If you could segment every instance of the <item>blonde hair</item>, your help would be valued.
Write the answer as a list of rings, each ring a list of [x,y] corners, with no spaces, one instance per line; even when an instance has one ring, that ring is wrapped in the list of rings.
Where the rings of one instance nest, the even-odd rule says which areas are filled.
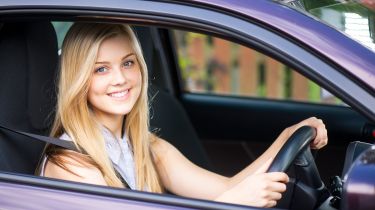
[[[69,30],[63,43],[61,59],[61,69],[59,78],[58,101],[55,120],[51,132],[51,136],[58,137],[65,132],[69,135],[78,148],[85,151],[91,161],[101,172],[105,180],[109,186],[120,187],[124,187],[116,173],[105,149],[104,138],[100,130],[100,126],[93,118],[93,114],[90,109],[87,97],[90,83],[100,44],[105,40],[112,37],[122,35],[128,37],[140,66],[142,78],[142,85],[141,92],[132,110],[126,115],[125,119],[124,128],[128,135],[133,149],[135,163],[136,183],[137,190],[148,190],[152,192],[162,192],[162,188],[154,163],[153,156],[151,153],[150,144],[153,137],[149,130],[149,113],[147,92],[148,84],[148,80],[147,69],[140,45],[133,31],[129,26],[121,24],[87,23],[75,23]],[[57,156],[62,155],[54,149],[49,155],[50,160],[61,163],[62,159]]]

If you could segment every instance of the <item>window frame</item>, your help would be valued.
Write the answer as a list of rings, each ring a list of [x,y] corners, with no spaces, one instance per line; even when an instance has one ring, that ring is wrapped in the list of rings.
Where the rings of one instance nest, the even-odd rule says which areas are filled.
[[[250,20],[245,20],[241,17],[233,16],[227,12],[217,11],[209,11],[204,8],[194,8],[187,5],[168,2],[120,2],[116,3],[103,1],[98,3],[97,7],[87,7],[74,2],[72,6],[53,5],[49,6],[32,6],[28,7],[21,4],[8,7],[0,6],[0,15],[5,18],[14,18],[14,16],[27,14],[26,17],[43,18],[49,15],[61,20],[120,21],[125,21],[129,23],[168,27],[175,27],[181,29],[190,29],[197,32],[202,32],[231,40],[258,50],[258,51],[275,58],[295,69],[305,76],[333,93],[373,121],[375,121],[375,100],[371,94],[361,87],[361,85],[351,79],[341,72],[339,67],[322,55],[318,55],[307,47],[292,40],[284,34],[272,30],[258,23],[249,23]],[[151,202],[157,202],[195,208],[212,208],[219,209],[232,208],[242,209],[241,206],[223,204],[203,201],[165,196],[160,197],[152,194],[122,190],[103,189],[98,187],[52,180],[15,174],[0,173],[0,181],[16,183],[27,185],[34,185],[57,189],[87,193],[94,193],[114,197],[135,198],[144,194],[144,201]],[[177,66],[171,60],[166,71],[172,72],[172,68]],[[337,78],[342,78],[336,83],[331,82]],[[166,55],[174,55],[169,50]],[[178,84],[174,79],[170,79],[174,84]],[[323,71],[327,71],[328,75],[323,75]],[[348,94],[353,91],[357,94]],[[361,103],[366,100],[366,104]]]

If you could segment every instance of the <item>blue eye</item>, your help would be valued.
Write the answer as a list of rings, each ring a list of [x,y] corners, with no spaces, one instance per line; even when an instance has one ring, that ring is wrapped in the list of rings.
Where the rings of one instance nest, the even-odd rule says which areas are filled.
[[[107,68],[105,67],[100,67],[95,69],[95,73],[103,73],[107,71]]]
[[[130,68],[134,65],[134,61],[132,60],[127,60],[129,61],[125,61],[123,64],[124,68]]]

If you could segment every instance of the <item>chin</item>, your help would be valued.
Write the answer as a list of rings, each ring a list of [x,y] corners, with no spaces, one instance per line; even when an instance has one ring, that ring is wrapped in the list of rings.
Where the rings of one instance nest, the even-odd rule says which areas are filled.
[[[130,113],[132,109],[130,108],[126,109],[124,109],[112,110],[111,112],[116,115],[126,115]]]

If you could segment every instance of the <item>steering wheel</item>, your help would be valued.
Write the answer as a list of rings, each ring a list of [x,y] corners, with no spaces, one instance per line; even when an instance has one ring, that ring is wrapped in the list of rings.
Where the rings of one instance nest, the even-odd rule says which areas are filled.
[[[277,154],[270,166],[267,172],[290,172],[294,173],[294,178],[290,178],[290,181],[287,185],[287,191],[283,194],[283,198],[278,203],[277,207],[291,209],[314,209],[327,199],[328,192],[321,179],[309,146],[311,141],[316,137],[316,130],[309,126],[303,126],[293,133]]]

